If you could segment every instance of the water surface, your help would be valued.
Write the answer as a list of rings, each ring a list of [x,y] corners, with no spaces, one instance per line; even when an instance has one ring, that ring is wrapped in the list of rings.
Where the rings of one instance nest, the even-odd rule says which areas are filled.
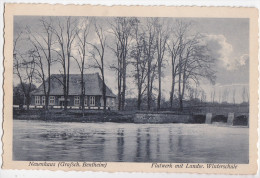
[[[249,139],[248,128],[244,127],[232,127],[223,125],[191,124],[142,124],[120,123],[76,123],[56,122],[30,121],[14,120],[13,141],[13,159],[24,161],[87,161],[126,162],[187,162],[210,163],[248,163]]]

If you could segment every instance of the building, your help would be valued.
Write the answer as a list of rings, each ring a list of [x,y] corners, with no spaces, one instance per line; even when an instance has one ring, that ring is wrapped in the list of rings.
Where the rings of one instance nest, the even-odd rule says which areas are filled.
[[[84,104],[86,109],[103,109],[104,104],[102,94],[102,80],[98,73],[92,74],[84,74],[85,93]],[[49,106],[53,108],[63,108],[65,100],[64,98],[63,87],[62,80],[63,82],[63,75],[59,74],[52,74],[51,76],[49,101]],[[81,94],[81,74],[70,74],[69,79],[69,95],[67,100],[67,104],[68,108],[75,109],[79,109],[81,105],[80,104],[81,98],[80,100]],[[46,100],[45,98],[43,84],[42,84],[32,93],[31,108],[42,108],[45,104]],[[107,108],[116,109],[116,95],[112,93],[111,89],[106,86]]]

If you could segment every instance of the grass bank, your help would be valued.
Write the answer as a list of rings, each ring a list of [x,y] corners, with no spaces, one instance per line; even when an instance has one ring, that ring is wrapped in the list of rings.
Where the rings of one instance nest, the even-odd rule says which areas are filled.
[[[101,111],[86,111],[84,114],[84,118],[82,112],[78,110],[69,110],[65,112],[66,111],[60,110],[51,110],[47,112],[42,110],[31,110],[29,111],[14,111],[13,119],[18,120],[42,120],[46,121],[67,122],[117,122],[121,123],[123,122],[128,123],[132,123],[133,121],[134,116],[135,112],[126,112],[106,111],[107,112]]]

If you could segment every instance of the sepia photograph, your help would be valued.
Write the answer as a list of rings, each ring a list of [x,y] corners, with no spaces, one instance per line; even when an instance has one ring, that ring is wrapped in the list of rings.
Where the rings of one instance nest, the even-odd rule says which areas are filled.
[[[7,25],[6,33],[11,35],[5,66],[5,108],[5,126],[7,131],[4,141],[10,150],[6,154],[8,159],[6,166],[16,163],[30,169],[58,169],[62,167],[72,170],[103,170],[116,171],[122,166],[122,171],[170,171],[197,172],[204,173],[220,171],[234,173],[254,172],[257,158],[256,147],[257,110],[256,105],[258,96],[257,91],[257,51],[252,55],[253,44],[258,40],[252,38],[256,34],[251,15],[246,16],[221,16],[191,15],[167,16],[163,14],[153,15],[149,13],[141,15],[141,7],[136,13],[132,12],[128,14],[113,11],[112,7],[101,8],[89,7],[89,13],[79,13],[84,11],[84,5],[75,14],[65,13],[68,6],[60,11],[58,7],[54,13],[33,13],[29,11],[23,15],[11,10],[10,21],[6,21]],[[242,168],[248,165],[248,171]],[[230,12],[237,12],[238,8]],[[222,12],[229,13],[228,9]],[[7,136],[12,139],[7,141]]]

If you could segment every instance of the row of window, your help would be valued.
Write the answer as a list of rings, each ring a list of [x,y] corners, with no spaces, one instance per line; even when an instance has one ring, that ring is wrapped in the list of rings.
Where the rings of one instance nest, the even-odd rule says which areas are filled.
[[[80,106],[80,97],[79,96],[75,96],[74,99],[74,105],[78,106],[79,104]],[[95,106],[95,96],[90,96],[90,106]],[[84,105],[88,105],[87,98],[86,96],[84,100]]]
[[[79,96],[75,96],[74,99],[74,105],[79,106],[80,104],[80,98]],[[51,105],[55,105],[55,96],[49,96],[49,104]],[[95,106],[95,96],[90,96],[90,106]],[[40,105],[41,103],[40,96],[35,96],[35,105]],[[46,102],[45,96],[42,96],[42,105],[45,105],[45,100]],[[84,105],[88,105],[87,98],[88,97],[85,97],[84,104]],[[61,99],[64,99],[64,96],[61,96]]]
[[[45,105],[45,100],[46,102],[45,96],[42,96],[42,102],[41,104],[40,96],[35,96],[35,104],[37,105],[41,105],[39,104]],[[75,106],[79,106],[80,104],[80,96],[75,96],[74,99],[74,104]],[[91,106],[95,106],[95,96],[91,96],[89,97],[90,101],[89,103],[90,105]],[[55,105],[55,96],[49,96],[49,104],[51,105]],[[112,105],[113,107],[114,103],[114,99],[110,98],[107,98],[107,104]],[[85,97],[84,104],[84,105],[88,105],[88,101],[87,99],[89,98]],[[64,102],[64,96],[62,96],[60,97],[61,101],[59,102]]]

